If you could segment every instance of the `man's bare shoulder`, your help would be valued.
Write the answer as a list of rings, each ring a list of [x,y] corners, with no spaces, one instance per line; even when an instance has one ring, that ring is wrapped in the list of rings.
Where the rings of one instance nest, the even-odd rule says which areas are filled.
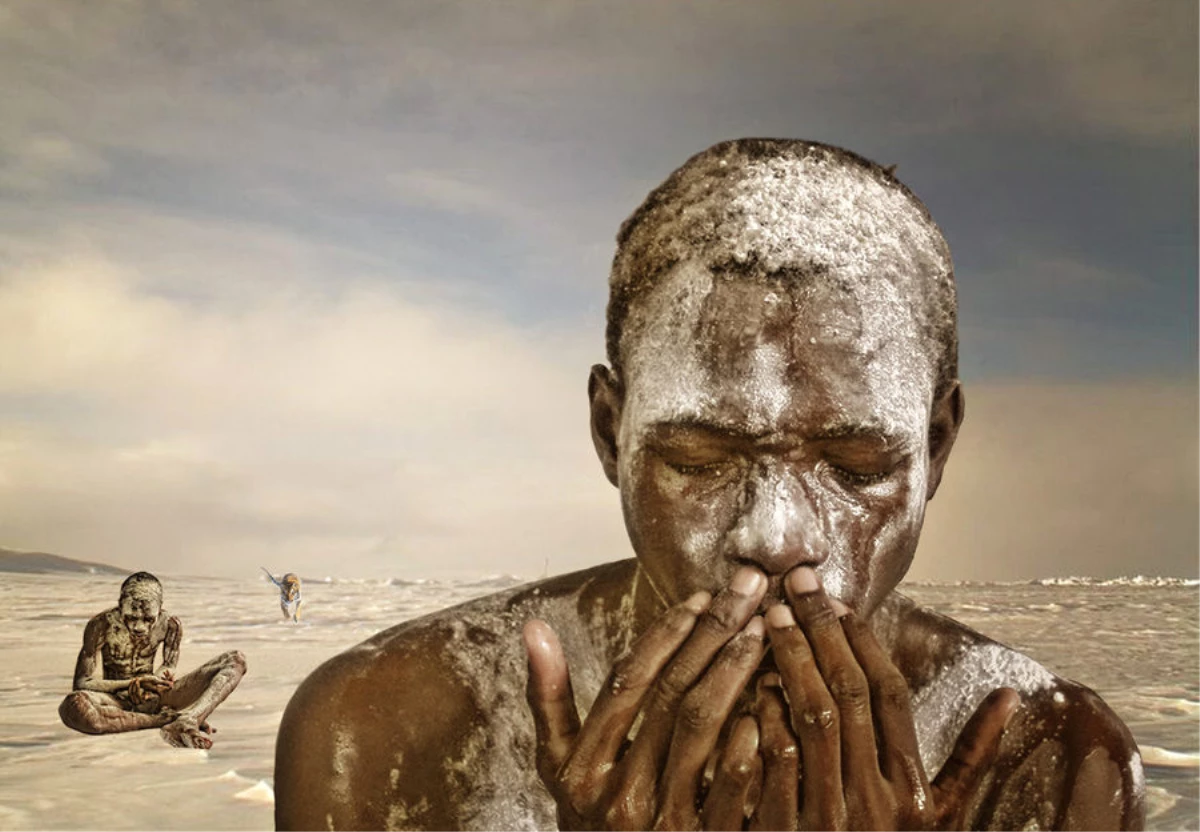
[[[876,626],[908,680],[913,694],[912,704],[926,771],[937,772],[951,753],[959,733],[984,698],[998,687],[1011,687],[1021,694],[1021,705],[1006,730],[988,798],[976,806],[976,826],[990,828],[1024,828],[1033,821],[1040,828],[1138,828],[1143,820],[1144,781],[1140,757],[1130,731],[1099,695],[1086,686],[1053,673],[1031,657],[994,640],[953,619],[924,608],[895,593],[880,611]],[[1045,794],[1036,819],[1027,816],[1031,790]]]
[[[81,661],[85,654],[94,655],[95,651],[101,648],[105,641],[110,625],[110,615],[114,610],[109,610],[97,614],[90,618],[84,628],[82,639]]]
[[[496,810],[493,791],[526,779],[532,768],[532,726],[524,704],[525,662],[520,629],[529,618],[545,618],[576,651],[585,688],[600,666],[608,620],[615,616],[606,589],[618,586],[632,562],[604,566],[506,590],[391,627],[320,665],[298,688],[283,715],[276,750],[276,822],[280,828],[352,826],[450,828],[505,825],[502,818],[479,814]],[[524,819],[549,811],[543,807],[513,805],[509,808]]]
[[[119,608],[113,607],[96,614],[89,621],[88,627],[94,625],[107,627],[124,623]]]

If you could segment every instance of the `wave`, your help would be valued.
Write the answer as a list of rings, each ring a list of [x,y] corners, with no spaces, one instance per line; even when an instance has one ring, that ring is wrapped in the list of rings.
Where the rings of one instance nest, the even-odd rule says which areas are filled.
[[[906,581],[900,586],[931,587],[1006,587],[1031,586],[1083,586],[1160,588],[1165,587],[1200,587],[1200,579],[1170,576],[1153,576],[1135,575],[1112,578],[1103,578],[1083,576],[1064,576],[1015,581],[974,581],[970,580],[948,581]]]
[[[1036,579],[1028,583],[1045,586],[1072,586],[1076,585],[1091,586],[1134,586],[1157,587],[1180,586],[1200,586],[1200,579],[1176,577],[1135,575],[1106,579],[1090,577],[1072,576]]]
[[[1152,745],[1143,745],[1139,747],[1144,765],[1177,768],[1200,768],[1200,753],[1192,752],[1178,752]]]
[[[259,780],[255,785],[238,792],[233,795],[234,799],[243,800],[258,803],[274,804],[274,793],[272,787],[264,780]]]

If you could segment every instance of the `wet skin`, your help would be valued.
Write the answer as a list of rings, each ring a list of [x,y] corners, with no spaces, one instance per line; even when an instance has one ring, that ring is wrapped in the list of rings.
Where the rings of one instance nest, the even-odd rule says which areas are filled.
[[[753,565],[766,573],[770,585],[764,605],[783,598],[780,582],[788,570],[802,564],[813,565],[836,597],[866,616],[894,588],[911,563],[928,499],[932,498],[962,419],[962,396],[956,384],[933,402],[933,369],[923,360],[915,379],[910,365],[922,349],[913,325],[883,334],[871,331],[869,322],[890,299],[856,296],[822,283],[791,290],[775,281],[732,280],[685,263],[654,292],[668,298],[690,290],[704,297],[695,317],[680,327],[679,338],[659,340],[652,355],[630,349],[623,383],[604,367],[593,368],[593,435],[607,476],[619,488],[630,538],[649,579],[665,605],[679,602],[696,590],[715,591],[727,583],[738,564]],[[687,398],[662,396],[680,367],[688,368],[692,387]]]
[[[703,767],[763,655],[767,632],[808,770],[803,804],[806,828],[927,826],[958,807],[935,804],[917,752],[916,735],[900,675],[866,629],[856,629],[860,651],[852,650],[836,619],[847,603],[867,616],[900,580],[912,559],[926,501],[933,496],[963,413],[957,385],[933,402],[933,367],[926,361],[921,384],[897,384],[921,344],[913,326],[878,334],[865,325],[884,300],[818,283],[792,289],[776,281],[732,279],[683,263],[653,291],[666,298],[700,297],[671,338],[657,338],[653,356],[631,349],[628,394],[605,367],[592,370],[593,435],[607,475],[621,489],[627,527],[648,581],[665,604],[677,604],[693,592],[714,592],[733,579],[708,609],[698,594],[683,609],[696,612],[693,628],[636,649],[618,673],[638,681],[598,700],[584,728],[537,690],[567,687],[553,641],[535,624],[530,627],[532,706],[543,737],[542,773],[560,805],[560,825],[571,828],[691,828],[740,821],[750,778],[736,788],[722,775],[701,801]],[[975,751],[960,774],[975,782],[996,752],[1001,732],[1019,698],[1010,690],[990,703],[959,744]],[[744,727],[717,772],[748,772],[758,750]],[[788,797],[767,789],[755,813],[795,828],[799,803],[788,812],[770,803]],[[776,767],[787,765],[796,779],[796,756],[773,754],[760,776],[782,779]],[[691,397],[662,395],[681,368],[694,387]],[[759,731],[778,739],[788,736],[787,720],[768,726],[763,721],[781,708],[758,714]],[[839,600],[827,604],[813,569],[835,578]],[[627,751],[620,747],[640,711],[643,722]],[[893,761],[890,780],[872,762],[881,756]],[[890,729],[877,742],[871,716]],[[750,613],[766,609],[772,627]],[[870,689],[882,692],[872,715]],[[843,779],[838,755],[848,760]],[[742,630],[729,640],[730,624]]]
[[[1142,813],[1135,748],[1128,732],[1096,696],[952,621],[916,608],[892,591],[911,563],[927,502],[937,488],[964,409],[957,382],[934,395],[933,371],[910,330],[869,297],[847,297],[822,285],[791,293],[774,284],[731,282],[684,263],[663,293],[703,290],[694,317],[655,337],[652,350],[626,354],[623,379],[598,366],[589,378],[593,439],[606,474],[618,488],[636,559],[546,581],[398,626],[321,666],[297,691],[283,717],[276,755],[276,821],[279,828],[494,828],[478,814],[480,805],[503,806],[493,790],[529,795],[531,816],[556,818],[562,828],[816,828],[1140,826]],[[520,672],[521,651],[512,634],[523,623],[530,712],[510,694],[478,695],[479,672],[502,680]],[[502,770],[495,759],[519,750],[537,772]],[[925,703],[945,698],[960,715],[915,706],[917,693]],[[538,776],[551,794],[548,808],[533,791]],[[1048,681],[1039,688],[1025,679],[1035,671]]]

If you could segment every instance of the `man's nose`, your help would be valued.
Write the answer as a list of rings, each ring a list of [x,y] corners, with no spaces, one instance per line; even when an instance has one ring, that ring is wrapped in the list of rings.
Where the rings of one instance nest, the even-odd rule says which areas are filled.
[[[800,478],[779,465],[766,465],[754,470],[746,481],[737,521],[728,537],[728,553],[734,560],[755,564],[769,575],[780,575],[799,565],[806,564],[816,566],[828,557],[827,537],[808,490]]]

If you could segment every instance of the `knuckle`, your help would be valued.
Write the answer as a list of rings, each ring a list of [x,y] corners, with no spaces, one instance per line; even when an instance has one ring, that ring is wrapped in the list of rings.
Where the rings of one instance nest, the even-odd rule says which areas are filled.
[[[605,829],[645,829],[654,811],[653,797],[631,788],[627,784],[615,794],[613,799],[604,812]]]
[[[753,765],[752,761],[744,757],[738,757],[733,759],[726,758],[721,765],[721,771],[724,777],[736,784],[740,784],[748,782],[753,772]]]
[[[568,764],[560,769],[554,778],[555,793],[567,801],[571,809],[578,814],[586,814],[590,807],[590,797],[597,790],[592,787],[591,778],[577,766]]]
[[[684,700],[680,707],[677,718],[677,723],[682,729],[694,731],[702,729],[711,725],[719,718],[719,713],[710,703],[707,697],[701,697],[689,695]]]
[[[747,634],[739,634],[727,643],[722,649],[718,657],[718,661],[727,665],[740,665],[755,658],[762,649],[763,643],[761,639]]]
[[[802,707],[799,713],[799,719],[796,728],[810,736],[831,736],[837,733],[839,726],[838,716],[831,703],[811,702]]]
[[[843,668],[832,672],[827,681],[827,685],[834,700],[843,711],[849,710],[855,713],[861,712],[867,709],[869,705],[869,690],[867,686],[865,676],[859,671]]]
[[[789,765],[794,764],[799,760],[799,749],[795,743],[790,743],[762,749],[762,755],[767,762],[773,764],[785,764]]]
[[[640,672],[640,665],[635,654],[626,654],[614,664],[610,672],[608,683],[609,690],[614,696],[631,691],[639,690],[645,687],[643,676]]]
[[[877,687],[877,695],[882,705],[891,708],[902,708],[908,706],[911,700],[911,693],[906,681],[899,672],[889,673],[879,680]]]
[[[828,631],[841,627],[840,621],[833,609],[826,604],[822,603],[809,609],[804,617],[809,630],[819,633]]]
[[[712,605],[697,617],[696,629],[701,629],[709,633],[717,635],[726,635],[738,629],[740,625],[739,617],[736,610],[730,603],[717,603]]]
[[[660,700],[671,703],[681,700],[686,694],[696,673],[687,665],[674,665],[664,674],[660,677],[657,683],[658,692]]]
[[[772,651],[782,658],[782,662],[786,662],[787,666],[796,668],[803,673],[814,667],[815,663],[812,653],[806,642],[796,639],[772,641]]]

